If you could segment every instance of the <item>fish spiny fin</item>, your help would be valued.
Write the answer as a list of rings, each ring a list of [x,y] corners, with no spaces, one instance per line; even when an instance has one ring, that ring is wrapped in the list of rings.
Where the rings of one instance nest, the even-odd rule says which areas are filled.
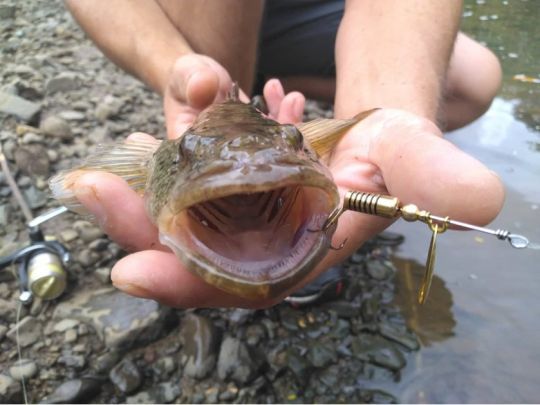
[[[376,109],[372,109],[360,113],[350,119],[329,119],[319,118],[303,123],[295,125],[319,156],[324,156],[330,152],[345,133],[348,130],[354,125],[373,113]]]
[[[124,179],[133,190],[140,194],[143,194],[148,174],[148,164],[153,154],[161,143],[157,141],[126,140],[128,141],[109,144],[98,145],[97,150],[86,158],[83,164],[72,169],[60,172],[49,180],[49,186],[53,197],[69,209],[82,215],[88,214],[82,205],[78,201],[72,188],[77,178],[84,172],[100,171],[112,173]]]

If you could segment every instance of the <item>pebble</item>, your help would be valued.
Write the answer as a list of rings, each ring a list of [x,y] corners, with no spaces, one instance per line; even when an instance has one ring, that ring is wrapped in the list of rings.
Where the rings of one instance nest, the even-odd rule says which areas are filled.
[[[29,359],[22,359],[19,360],[9,368],[9,372],[12,378],[18,381],[27,380],[35,376],[38,370],[37,366],[35,362]]]
[[[142,378],[139,370],[133,361],[126,359],[122,361],[111,370],[109,374],[109,377],[111,381],[118,390],[124,393],[128,394],[132,393],[139,387],[142,382]]]
[[[207,376],[213,369],[215,365],[218,340],[218,334],[212,322],[208,319],[202,316],[194,314],[189,314],[184,317],[180,330],[180,340],[184,346],[181,354],[184,365],[184,373],[188,376],[201,379]]]
[[[72,343],[76,341],[78,336],[77,335],[77,331],[73,329],[68,329],[70,330],[65,331],[64,338],[64,343]]]
[[[62,364],[67,367],[72,367],[77,370],[79,370],[83,369],[86,364],[86,358],[82,355],[76,355],[68,353],[61,355],[57,360],[59,364]]]
[[[27,100],[19,96],[4,91],[0,91],[0,112],[14,116],[26,122],[32,122],[38,115],[41,109],[41,104]]]
[[[49,158],[47,155],[47,150],[43,145],[35,144],[20,147],[15,152],[15,163],[20,170],[25,174],[31,176],[48,176],[50,172]]]
[[[1,4],[3,5],[0,5],[0,20],[6,20],[13,19],[15,16],[16,11],[16,7],[12,5],[5,4]]]
[[[99,254],[89,249],[84,249],[79,252],[79,253],[76,258],[77,262],[79,262],[82,266],[86,268],[90,267],[96,263],[97,263],[100,258]]]
[[[314,342],[311,346],[308,351],[307,358],[312,365],[317,368],[321,368],[326,367],[333,363],[337,362],[337,356],[335,352],[332,347],[334,345],[329,345],[322,342]]]
[[[7,331],[8,331],[8,327],[4,325],[0,324],[0,343],[3,340],[6,335]]]
[[[21,141],[22,144],[42,143],[44,140],[43,136],[40,135],[33,132],[27,132],[22,136]]]
[[[258,364],[252,358],[246,345],[237,338],[227,337],[222,342],[217,365],[217,369],[218,377],[222,380],[231,380],[240,384],[244,384],[253,379],[258,368]]]
[[[67,121],[62,118],[53,115],[48,117],[41,121],[40,126],[40,131],[46,135],[53,136],[65,141],[69,141],[73,139],[73,136],[71,128]]]
[[[52,94],[58,92],[69,92],[78,89],[80,86],[80,82],[76,74],[71,72],[63,72],[50,79],[46,84],[46,89],[47,93]]]
[[[79,235],[78,234],[74,229],[67,229],[60,232],[60,237],[64,243],[65,242],[68,243],[73,241],[77,239]]]
[[[96,277],[101,283],[106,284],[110,284],[111,282],[111,269],[108,267],[100,267],[94,271],[94,273]]]
[[[58,116],[62,118],[67,121],[82,121],[86,119],[86,115],[83,113],[79,111],[71,110],[67,110],[59,113]]]
[[[17,381],[10,376],[5,374],[0,374],[0,401],[3,403],[21,403],[23,399],[22,390],[22,385]]]
[[[18,324],[13,326],[7,333],[6,336],[15,343],[17,340],[17,325],[18,325],[19,345],[24,348],[31,345],[37,341],[41,338],[42,325],[40,321],[32,316],[27,316],[18,323]]]
[[[90,401],[99,390],[102,385],[100,380],[95,378],[83,377],[83,378],[65,381],[57,387],[52,393],[41,400],[40,403],[49,404],[75,403],[80,402],[89,403]]]
[[[368,262],[366,266],[366,270],[370,277],[376,280],[380,281],[388,279],[394,272],[394,268],[390,262],[379,260],[373,260]]]
[[[53,328],[54,332],[64,332],[70,329],[77,327],[80,323],[80,321],[75,319],[63,319],[55,324]]]
[[[8,223],[10,215],[12,210],[12,206],[9,204],[0,204],[0,225],[3,227]]]
[[[80,239],[84,242],[88,244],[97,239],[102,237],[103,235],[103,231],[99,228],[95,226],[88,224],[90,225],[78,227],[77,229],[74,225],[74,228],[78,231]]]
[[[128,348],[138,343],[140,344],[154,340],[163,330],[163,324],[170,310],[165,307],[161,307],[156,301],[132,297],[119,291],[112,287],[106,287],[99,289],[83,289],[68,299],[64,299],[57,305],[53,315],[54,319],[76,318],[92,327],[104,344],[111,349],[123,349]]]
[[[56,163],[59,159],[59,154],[56,150],[52,149],[48,149],[47,151],[47,155],[50,162],[52,163]]]

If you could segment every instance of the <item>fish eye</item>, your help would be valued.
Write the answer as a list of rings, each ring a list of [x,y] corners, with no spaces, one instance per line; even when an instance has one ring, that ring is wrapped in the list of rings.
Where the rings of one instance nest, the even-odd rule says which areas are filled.
[[[283,128],[284,137],[289,144],[296,149],[301,149],[303,146],[303,136],[299,130],[293,125],[284,125]]]

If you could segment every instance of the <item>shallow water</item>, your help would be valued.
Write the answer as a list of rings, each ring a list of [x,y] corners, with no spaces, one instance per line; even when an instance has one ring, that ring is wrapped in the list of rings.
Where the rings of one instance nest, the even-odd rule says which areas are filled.
[[[508,0],[466,1],[463,30],[486,44],[501,58],[504,71],[504,83],[499,97],[482,118],[464,129],[448,134],[447,138],[483,162],[502,178],[507,192],[505,207],[490,227],[507,229],[527,236],[537,249],[518,250],[492,236],[469,232],[447,232],[439,237],[435,279],[426,306],[420,307],[416,302],[416,291],[419,286],[430,236],[425,225],[398,222],[390,229],[406,235],[406,240],[396,253],[400,270],[397,277],[398,303],[406,315],[408,324],[420,337],[423,347],[411,356],[398,384],[387,388],[405,402],[538,402],[540,395],[540,244],[540,84],[531,79],[540,80],[540,7],[537,1]]]

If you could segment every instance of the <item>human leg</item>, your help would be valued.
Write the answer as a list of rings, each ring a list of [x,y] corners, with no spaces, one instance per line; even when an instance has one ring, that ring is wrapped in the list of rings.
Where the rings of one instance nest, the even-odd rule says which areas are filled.
[[[221,64],[246,92],[250,92],[253,84],[260,25],[263,11],[263,0],[231,0],[209,1],[200,0],[196,1],[188,0],[157,0],[161,7],[173,24],[182,34],[195,52],[209,56]]]
[[[459,33],[452,53],[446,80],[446,89],[443,104],[441,110],[441,119],[448,130],[456,129],[466,125],[482,115],[489,107],[500,87],[502,75],[500,63],[495,55],[487,48],[462,33]]]

